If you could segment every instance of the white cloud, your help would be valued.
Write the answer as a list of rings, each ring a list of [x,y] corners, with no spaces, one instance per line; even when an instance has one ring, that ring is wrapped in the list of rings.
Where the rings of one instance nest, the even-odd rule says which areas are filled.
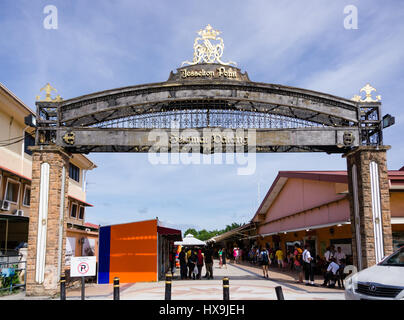
[[[0,39],[0,80],[33,108],[35,96],[46,82],[50,82],[65,99],[105,89],[166,80],[170,71],[180,66],[181,62],[192,57],[194,40],[197,31],[209,23],[215,28],[221,30],[225,45],[224,60],[235,60],[243,70],[248,71],[251,80],[292,85],[351,98],[369,80],[383,97],[383,110],[396,116],[396,125],[386,130],[385,141],[394,146],[388,153],[389,168],[402,167],[404,113],[401,106],[403,46],[404,16],[403,4],[396,2],[390,5],[374,1],[239,1],[146,1],[142,2],[129,0],[107,1],[79,0],[73,5],[60,0],[54,1],[59,13],[59,30],[47,31],[42,28],[42,3],[30,1],[19,2],[2,0],[7,17],[0,20],[0,27],[7,36]],[[279,170],[314,170],[345,169],[345,160],[338,155],[312,154],[273,154],[257,156],[257,172],[251,176],[237,176],[235,166],[151,166],[147,160],[147,155],[133,154],[90,154],[99,167],[88,175],[88,200],[96,206],[88,209],[87,221],[106,224],[127,222],[157,217],[174,225],[198,226],[210,229],[221,228],[230,223],[246,221],[253,216],[257,207],[257,183],[261,184],[260,198],[263,198]],[[348,4],[358,5],[359,29],[348,31],[343,28],[343,7]]]

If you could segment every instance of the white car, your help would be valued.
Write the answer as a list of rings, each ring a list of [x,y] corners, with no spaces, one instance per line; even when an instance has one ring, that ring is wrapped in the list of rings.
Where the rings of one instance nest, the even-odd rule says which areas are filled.
[[[350,300],[404,300],[404,247],[401,247],[400,249],[391,255],[384,259],[379,264],[363,270],[348,277],[345,281],[345,299]]]

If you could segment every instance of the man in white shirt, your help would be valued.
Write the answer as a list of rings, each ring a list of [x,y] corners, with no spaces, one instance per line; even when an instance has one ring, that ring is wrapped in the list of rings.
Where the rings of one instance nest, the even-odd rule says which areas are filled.
[[[339,269],[339,265],[334,261],[336,260],[335,258],[331,258],[331,261],[324,276],[324,284],[323,282],[322,286],[326,287],[329,281],[330,283],[329,287],[335,287],[335,282],[334,280],[331,284],[331,280],[335,279],[336,276]]]
[[[313,259],[310,252],[310,246],[311,245],[307,244],[305,245],[305,249],[302,255],[303,260],[304,264],[304,268],[306,285],[311,286],[315,286],[314,281],[314,270],[312,266],[312,263]],[[310,284],[309,281],[309,277],[310,279]]]
[[[337,251],[334,256],[338,265],[342,264],[341,263],[341,259],[346,259],[346,256],[344,252],[343,253],[341,247],[337,247]]]
[[[327,247],[327,251],[324,254],[325,259],[328,265],[330,263],[330,259],[333,257],[333,253],[331,251],[331,247]]]

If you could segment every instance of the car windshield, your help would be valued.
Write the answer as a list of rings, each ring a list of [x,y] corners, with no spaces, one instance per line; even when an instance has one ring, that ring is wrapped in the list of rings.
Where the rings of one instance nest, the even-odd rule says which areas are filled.
[[[401,247],[400,250],[399,250],[381,262],[379,265],[386,266],[399,266],[404,267],[404,247]]]

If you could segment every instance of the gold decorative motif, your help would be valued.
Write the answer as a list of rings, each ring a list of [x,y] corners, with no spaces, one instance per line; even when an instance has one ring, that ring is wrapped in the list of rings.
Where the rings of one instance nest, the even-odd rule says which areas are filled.
[[[52,91],[53,91],[57,92],[58,91],[54,88],[48,83],[47,82],[46,86],[39,90],[41,91],[45,91],[45,99],[43,100],[39,100],[41,99],[41,95],[36,96],[36,100],[40,102],[59,102],[64,100],[58,95],[54,98],[51,97],[51,95]]]
[[[63,137],[63,139],[66,144],[73,145],[75,142],[75,133],[73,132],[70,132],[66,133]]]
[[[192,62],[188,61],[185,61],[181,64],[195,65],[199,63],[219,63],[223,65],[228,65],[232,64],[236,65],[236,63],[231,61],[227,62],[220,61],[224,50],[223,39],[217,36],[222,32],[213,29],[209,23],[204,30],[201,30],[197,33],[201,36],[195,39],[194,44],[194,56]],[[210,40],[220,41],[214,45]],[[203,41],[203,43],[200,42]]]
[[[355,96],[351,99],[354,101],[359,102],[377,102],[381,100],[381,96],[379,95],[376,96],[376,99],[373,99],[372,96],[372,92],[377,90],[368,83],[359,91],[361,92],[365,92],[365,97],[366,98],[362,99],[361,95],[353,95]]]
[[[344,132],[343,137],[343,142],[345,146],[351,146],[354,142],[355,138],[353,134],[350,132]]]

